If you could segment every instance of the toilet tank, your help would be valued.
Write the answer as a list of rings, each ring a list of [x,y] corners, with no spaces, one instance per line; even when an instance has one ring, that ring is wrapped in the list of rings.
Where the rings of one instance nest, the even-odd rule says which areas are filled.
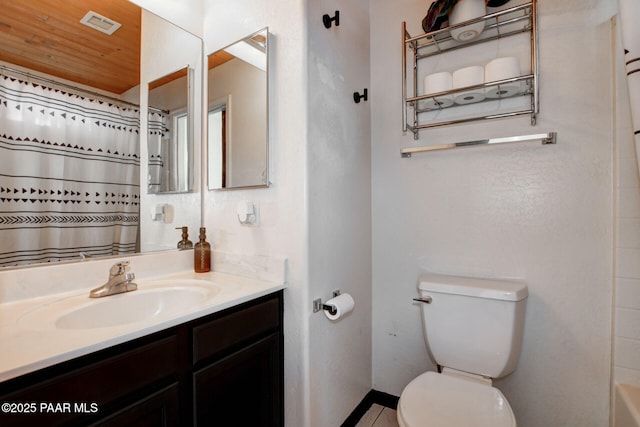
[[[431,303],[421,303],[422,317],[426,342],[433,357],[438,365],[493,378],[499,378],[507,375],[515,370],[520,354],[528,289],[524,283],[517,281],[487,279],[431,274],[422,274],[419,279],[418,289],[421,297]]]

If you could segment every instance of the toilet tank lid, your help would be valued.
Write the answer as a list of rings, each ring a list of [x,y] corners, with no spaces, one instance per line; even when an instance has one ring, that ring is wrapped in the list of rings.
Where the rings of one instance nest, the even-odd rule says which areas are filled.
[[[522,300],[528,296],[528,288],[523,282],[515,280],[492,279],[443,275],[430,273],[424,273],[419,276],[418,290],[469,296],[490,299],[513,301]]]

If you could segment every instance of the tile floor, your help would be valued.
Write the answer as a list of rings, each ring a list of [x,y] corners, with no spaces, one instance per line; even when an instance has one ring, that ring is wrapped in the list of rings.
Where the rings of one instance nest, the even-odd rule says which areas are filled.
[[[398,427],[398,424],[396,416],[396,411],[374,403],[369,410],[368,410],[355,427]]]

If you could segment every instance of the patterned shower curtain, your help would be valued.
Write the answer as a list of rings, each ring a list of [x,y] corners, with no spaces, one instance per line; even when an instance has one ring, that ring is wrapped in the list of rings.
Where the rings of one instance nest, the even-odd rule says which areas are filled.
[[[148,193],[155,194],[168,188],[166,181],[169,178],[164,175],[165,167],[165,163],[168,159],[162,154],[167,152],[167,147],[170,143],[169,126],[168,122],[169,118],[168,114],[159,109],[149,110],[148,119],[148,133],[147,140],[149,152],[149,162]]]
[[[628,87],[635,141],[636,151],[638,158],[638,164],[640,169],[640,26],[637,21],[640,16],[640,0],[618,0],[619,10],[619,14],[622,36],[622,42],[625,53],[624,57],[626,69]]]
[[[87,255],[94,256],[132,253],[136,251],[139,220],[140,191],[139,174],[139,109],[116,105],[97,99],[46,86],[0,71],[0,267],[74,259]]]

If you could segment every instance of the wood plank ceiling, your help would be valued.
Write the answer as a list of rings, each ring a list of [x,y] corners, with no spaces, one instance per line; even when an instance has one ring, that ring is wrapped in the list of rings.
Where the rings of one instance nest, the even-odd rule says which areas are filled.
[[[210,70],[231,60],[236,57],[223,49],[208,55],[208,69]],[[252,37],[252,40],[260,44],[266,43],[266,38],[262,35],[259,34]]]
[[[0,0],[0,60],[119,95],[140,83],[140,52],[141,8],[127,0]],[[91,10],[123,25],[112,35],[108,35],[79,23],[85,14]]]

